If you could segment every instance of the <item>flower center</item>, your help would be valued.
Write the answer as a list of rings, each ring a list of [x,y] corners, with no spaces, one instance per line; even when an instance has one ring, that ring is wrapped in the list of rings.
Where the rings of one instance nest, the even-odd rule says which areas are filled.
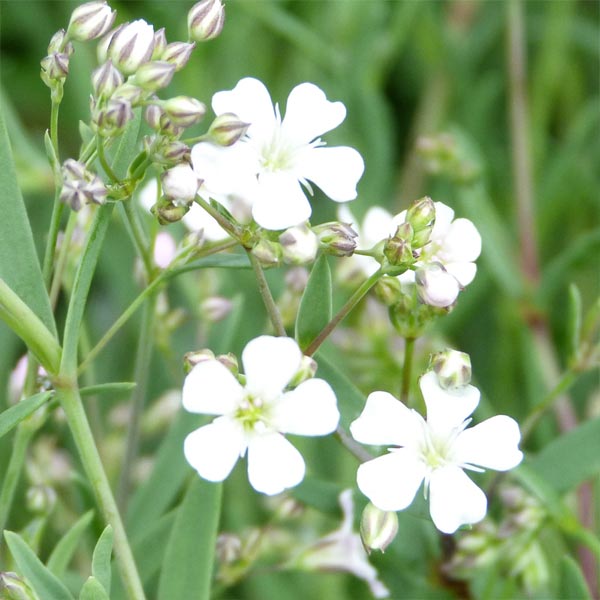
[[[269,407],[261,397],[247,394],[240,403],[234,415],[235,420],[241,423],[244,429],[249,432],[254,430],[258,427],[266,427],[269,416]]]
[[[421,459],[430,471],[443,467],[453,462],[452,453],[452,446],[456,436],[452,431],[452,435],[446,436],[436,435],[424,422],[423,426],[424,430],[420,448]]]
[[[266,171],[273,172],[291,169],[293,165],[293,149],[287,141],[283,137],[281,131],[281,125],[277,123],[271,139],[265,142],[261,149],[260,156],[260,161],[261,167]]]

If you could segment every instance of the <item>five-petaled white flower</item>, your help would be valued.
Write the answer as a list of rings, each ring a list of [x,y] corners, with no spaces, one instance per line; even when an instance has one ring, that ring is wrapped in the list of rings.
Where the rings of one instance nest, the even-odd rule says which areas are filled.
[[[245,371],[246,383],[243,387],[230,371],[217,360],[207,360],[196,364],[185,379],[183,390],[183,405],[188,411],[218,416],[213,422],[198,429],[187,436],[184,446],[186,459],[202,477],[210,481],[222,481],[228,476],[239,458],[248,453],[248,474],[251,485],[258,491],[270,495],[276,494],[301,482],[305,472],[305,463],[300,453],[281,433],[286,433],[310,436],[320,436],[335,432],[339,419],[335,394],[327,382],[320,379],[308,379],[289,392],[285,389],[301,367],[302,353],[293,338],[261,336],[250,341],[243,350],[242,361]]]
[[[201,142],[192,148],[192,160],[195,170],[207,189],[218,194],[229,193],[242,194],[251,201],[253,217],[258,224],[267,229],[280,230],[303,223],[310,217],[312,209],[303,189],[302,184],[311,192],[309,181],[317,185],[328,197],[337,202],[351,201],[357,197],[356,186],[364,170],[364,163],[359,153],[351,147],[325,147],[319,136],[337,127],[345,118],[346,110],[342,102],[329,102],[320,88],[310,83],[302,83],[292,90],[287,101],[285,117],[281,117],[278,105],[273,106],[268,90],[260,80],[244,77],[233,90],[219,92],[213,96],[212,105],[215,114],[233,113],[250,125],[245,136],[238,142],[227,148],[218,147],[209,142]]]
[[[479,403],[479,391],[472,384],[447,390],[440,387],[436,374],[432,370],[421,377],[420,384],[427,408],[427,421],[386,392],[375,392],[370,394],[363,412],[349,427],[355,440],[365,444],[393,446],[387,454],[364,463],[358,468],[357,479],[358,486],[377,508],[387,511],[402,510],[411,504],[418,489],[425,481],[425,493],[429,495],[430,513],[435,526],[444,533],[454,533],[461,525],[477,523],[485,517],[488,502],[483,491],[468,478],[463,469],[482,471],[481,467],[505,471],[517,466],[522,461],[522,453],[518,448],[520,437],[518,424],[510,417],[501,415],[490,418],[469,429],[470,416]]]

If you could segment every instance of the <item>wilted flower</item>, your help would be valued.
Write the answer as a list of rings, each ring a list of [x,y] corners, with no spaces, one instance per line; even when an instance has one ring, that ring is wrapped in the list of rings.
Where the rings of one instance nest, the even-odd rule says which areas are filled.
[[[222,481],[228,476],[239,458],[248,453],[248,474],[251,485],[258,491],[272,496],[298,484],[304,478],[305,466],[302,456],[282,434],[290,433],[298,435],[319,436],[329,434],[336,429],[339,419],[335,395],[328,383],[320,379],[309,379],[290,391],[284,390],[301,366],[302,353],[292,338],[261,336],[247,343],[242,355],[246,383],[243,387],[227,368],[217,360],[207,360],[195,365],[185,379],[183,390],[183,407],[192,412],[218,416],[213,422],[189,434],[184,445],[186,459],[202,477],[210,481]]]
[[[343,202],[356,198],[356,185],[364,170],[363,159],[357,151],[348,147],[323,148],[324,143],[318,136],[338,126],[345,118],[346,110],[342,102],[330,102],[318,87],[309,83],[300,84],[293,89],[288,98],[285,118],[281,118],[278,105],[274,108],[267,88],[258,79],[246,78],[240,81],[233,90],[220,92],[213,96],[212,106],[215,114],[234,113],[244,122],[250,123],[246,136],[221,154],[222,166],[217,170],[212,163],[214,155],[213,144],[206,142],[198,143],[192,150],[192,160],[195,170],[204,180],[208,191],[232,193],[239,190],[252,204],[252,213],[256,222],[266,229],[279,230],[300,224],[310,217],[312,208],[301,186],[312,182],[334,201]]]
[[[421,483],[425,482],[425,493],[429,495],[431,516],[436,528],[445,533],[454,533],[461,525],[477,523],[484,518],[487,508],[486,495],[464,474],[464,469],[482,471],[481,467],[504,471],[514,468],[521,462],[523,454],[518,448],[520,437],[518,424],[510,417],[502,415],[493,417],[468,430],[470,416],[479,402],[479,390],[470,385],[448,390],[441,388],[435,372],[431,371],[421,377],[420,386],[427,408],[426,422],[416,411],[409,409],[387,392],[375,392],[369,395],[363,413],[349,426],[355,440],[365,444],[393,446],[386,455],[374,459],[360,465],[357,475],[358,486],[374,505],[385,511],[403,510],[410,505]]]

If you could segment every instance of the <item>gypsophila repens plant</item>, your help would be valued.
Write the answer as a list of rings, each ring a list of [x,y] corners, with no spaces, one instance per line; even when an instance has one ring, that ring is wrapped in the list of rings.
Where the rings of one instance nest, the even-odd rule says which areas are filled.
[[[0,316],[8,328],[0,330],[0,377],[10,373],[0,409],[0,527],[0,598],[4,600],[203,600],[211,598],[402,598],[594,598],[600,549],[592,511],[598,490],[581,484],[600,473],[598,397],[583,398],[598,359],[599,302],[566,278],[598,248],[597,227],[555,256],[558,241],[586,218],[567,216],[559,234],[550,228],[558,201],[536,223],[530,160],[523,67],[523,8],[519,0],[507,0],[508,74],[515,208],[500,212],[500,194],[491,203],[486,169],[508,168],[506,159],[484,154],[462,129],[474,113],[502,141],[507,136],[482,109],[497,81],[483,95],[474,83],[454,90],[462,110],[448,118],[448,88],[478,64],[469,51],[428,52],[449,64],[432,69],[421,106],[409,111],[396,97],[396,80],[406,60],[414,66],[402,83],[408,87],[426,63],[417,58],[423,21],[429,44],[471,44],[473,20],[501,7],[449,3],[448,33],[434,34],[439,3],[273,3],[231,2],[226,11],[221,0],[195,3],[134,3],[121,15],[104,1],[87,2],[65,16],[66,4],[52,4],[65,27],[51,34],[40,72],[50,116],[46,133],[36,146],[23,131],[7,103],[0,116]],[[391,138],[413,128],[405,123],[414,116],[416,125],[395,193],[391,184],[399,158]],[[555,91],[533,106],[542,111],[534,124],[550,121]],[[548,186],[560,187],[570,159],[562,157]],[[29,222],[21,192],[44,195],[45,202],[27,203],[36,218]],[[552,231],[553,252],[539,254],[537,237]],[[553,32],[570,13],[557,3]],[[588,121],[582,118],[569,143],[584,137]],[[47,161],[23,160],[44,146]],[[572,212],[581,201],[582,191],[569,195]],[[559,327],[552,331],[554,310],[560,310]],[[557,118],[553,136],[568,126]],[[46,202],[50,181],[55,201]]]

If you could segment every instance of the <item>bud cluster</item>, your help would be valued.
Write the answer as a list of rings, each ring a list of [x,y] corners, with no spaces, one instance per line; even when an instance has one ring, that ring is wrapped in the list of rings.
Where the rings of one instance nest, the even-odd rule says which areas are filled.
[[[349,223],[337,222],[329,222],[313,227],[313,231],[318,237],[320,248],[325,252],[334,256],[343,257],[351,256],[354,252],[357,246],[357,241],[358,233],[353,229]]]
[[[87,169],[83,163],[71,159],[67,159],[64,163],[61,169],[62,179],[62,187],[60,195],[60,200],[71,207],[73,210],[78,211],[85,205],[90,203],[101,204],[105,202],[107,194],[107,190],[101,179],[96,175]]]

